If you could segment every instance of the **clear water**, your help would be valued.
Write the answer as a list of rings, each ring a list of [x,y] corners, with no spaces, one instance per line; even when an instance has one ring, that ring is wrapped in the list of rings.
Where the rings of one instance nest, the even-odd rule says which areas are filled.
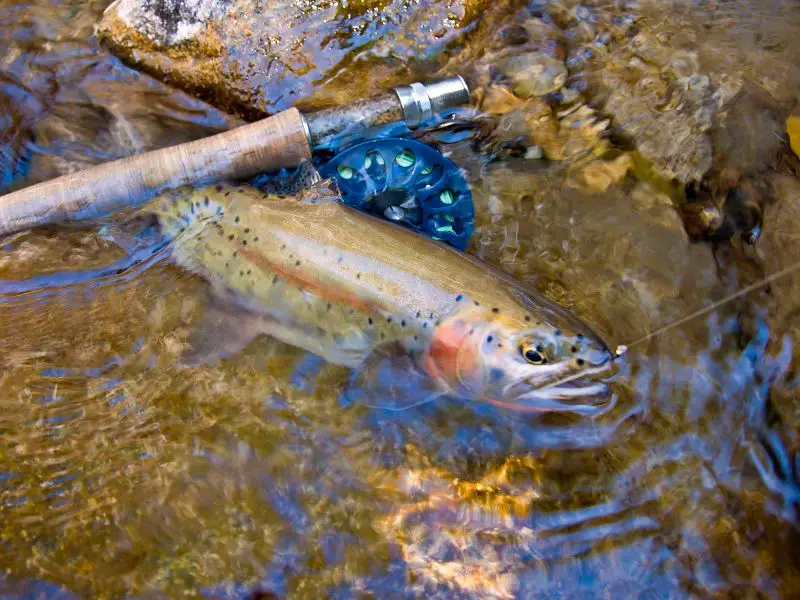
[[[0,591],[11,597],[248,597],[259,591],[292,597],[792,598],[800,588],[798,512],[800,443],[795,369],[800,283],[787,280],[633,350],[615,386],[618,405],[600,420],[518,414],[447,399],[399,413],[338,404],[336,395],[348,372],[270,339],[260,338],[232,359],[186,371],[174,365],[204,311],[206,283],[178,269],[165,254],[118,274],[130,259],[91,222],[18,234],[2,241],[0,267]],[[746,282],[749,263],[738,252],[688,242],[671,200],[651,182],[631,177],[599,194],[577,186],[565,163],[547,168],[532,160],[495,161],[487,166],[463,143],[450,156],[468,171],[479,217],[470,252],[548,293],[596,325],[613,344],[629,342]],[[122,66],[97,47],[90,33],[104,2],[35,2],[0,5],[2,160],[5,189],[131,153],[200,137],[236,124],[234,120]],[[767,271],[790,264],[797,228],[792,210],[800,187],[787,175],[780,181],[784,203],[770,213],[760,247]],[[759,23],[733,11],[732,23],[750,33]]]

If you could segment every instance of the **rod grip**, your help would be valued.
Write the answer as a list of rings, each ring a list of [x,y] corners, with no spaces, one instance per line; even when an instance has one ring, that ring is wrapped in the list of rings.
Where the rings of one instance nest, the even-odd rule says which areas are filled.
[[[239,179],[282,168],[296,166],[311,156],[305,120],[297,109],[291,108],[268,118],[199,140],[121,159],[69,174],[16,191],[0,197],[0,235],[50,223],[90,217],[120,209],[143,201],[157,193],[184,185],[223,179]]]

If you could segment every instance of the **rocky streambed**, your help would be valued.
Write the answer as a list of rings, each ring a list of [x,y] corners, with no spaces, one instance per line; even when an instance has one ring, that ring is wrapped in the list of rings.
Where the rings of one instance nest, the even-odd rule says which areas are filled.
[[[336,392],[347,374],[269,339],[256,341],[237,357],[188,372],[175,368],[182,347],[206,309],[205,284],[162,259],[121,277],[91,279],[82,275],[125,258],[103,235],[104,222],[25,232],[4,240],[0,257],[0,433],[0,566],[8,593],[40,592],[63,597],[203,595],[234,598],[265,594],[294,597],[599,597],[791,597],[798,585],[800,416],[797,389],[800,283],[792,276],[635,347],[615,385],[615,408],[598,420],[513,414],[447,400],[399,413],[339,405]],[[423,137],[465,169],[476,204],[476,231],[468,251],[585,315],[613,343],[629,343],[763,277],[793,265],[800,233],[798,163],[786,128],[800,91],[800,14],[791,2],[585,1],[482,2],[478,0],[303,2],[121,0],[111,3],[3,3],[3,185],[8,189],[127,154],[185,141],[294,105],[309,110],[368,96],[411,80],[461,72],[471,85],[476,113],[464,122],[460,142],[434,130]]]

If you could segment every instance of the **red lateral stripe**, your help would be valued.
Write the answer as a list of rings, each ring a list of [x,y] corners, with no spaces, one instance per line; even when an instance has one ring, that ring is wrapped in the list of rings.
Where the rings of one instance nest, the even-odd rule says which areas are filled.
[[[378,307],[374,303],[364,299],[353,292],[336,288],[323,284],[318,280],[298,272],[292,272],[272,261],[259,252],[247,248],[243,248],[238,252],[250,262],[262,270],[272,272],[297,287],[314,293],[324,300],[333,303],[343,304],[364,312],[376,312]]]

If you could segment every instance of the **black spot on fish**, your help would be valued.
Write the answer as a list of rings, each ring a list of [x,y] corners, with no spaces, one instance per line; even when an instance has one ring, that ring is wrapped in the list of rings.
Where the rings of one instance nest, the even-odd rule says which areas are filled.
[[[418,341],[418,336],[416,335],[413,336],[414,341]]]
[[[279,276],[274,276],[272,280],[272,284],[278,283],[277,282],[279,278],[277,277]]]
[[[326,307],[326,310],[331,310],[332,306],[331,302],[330,304],[329,302]]]
[[[369,325],[373,325],[373,323],[374,323],[372,318],[370,318],[372,317],[368,318],[368,321]]]
[[[242,245],[246,246],[247,244],[247,240],[242,240]]]
[[[238,216],[236,216],[234,220],[236,224],[240,222],[240,217]]]
[[[580,334],[580,333],[576,335],[576,337],[578,340],[582,340],[584,338],[583,334]]]
[[[572,346],[571,348],[571,352],[575,353],[576,351],[577,353],[578,349],[576,346]]]
[[[232,241],[234,239],[234,235],[232,234],[231,233],[228,237],[229,241]]]
[[[179,232],[180,230],[180,234],[181,233],[185,232],[185,228],[180,228]]]
[[[385,334],[386,333],[382,332],[380,333],[380,337],[382,340],[385,339]]]
[[[225,193],[224,196],[226,197],[230,196],[231,192],[229,191]]]
[[[240,276],[244,276],[244,272],[241,270],[240,269],[239,274]]]
[[[251,270],[247,270],[247,275],[251,275],[252,271]]]
[[[474,328],[472,329],[470,329],[470,331],[468,335],[470,335],[470,336],[474,334]]]
[[[531,317],[527,315],[525,317],[525,321],[528,322],[531,320]]]
[[[124,268],[120,268],[116,270],[115,273],[119,275],[120,274],[122,274],[125,270]]]
[[[228,268],[229,268],[229,262],[225,262],[225,267]]]
[[[460,295],[457,295],[455,299],[457,301],[455,302],[460,302],[463,298],[463,296],[459,294]]]
[[[360,279],[361,277],[361,273],[357,273],[356,276],[357,279]]]
[[[392,321],[392,317],[387,317],[386,321],[387,323],[391,323]]]
[[[295,266],[299,266],[301,263],[300,259],[295,261]]]
[[[536,346],[536,350],[541,353],[542,352],[544,352],[544,348],[543,344],[539,344]]]
[[[260,241],[259,240],[259,237],[257,236],[255,236],[253,241],[256,242]]]
[[[480,303],[478,301],[474,301],[474,305],[476,306],[480,306]]]
[[[285,250],[286,248],[286,244],[284,244],[281,246],[281,250]]]
[[[562,334],[563,333],[559,330],[556,330],[554,333],[555,336],[561,336]]]
[[[423,323],[423,328],[427,328],[428,327],[428,323],[426,322]]]
[[[418,311],[416,314],[416,318],[420,319],[419,318],[421,317],[421,313]]]
[[[576,362],[578,365],[579,366],[583,366],[585,362],[584,360],[579,358],[579,359],[576,360]]]
[[[401,327],[405,327],[406,326],[406,322],[407,321],[403,320],[401,322]]]
[[[492,308],[492,313],[496,314],[499,313],[499,308],[495,307]]]
[[[195,214],[195,209],[194,205],[190,203],[190,210],[191,214]]]
[[[221,192],[223,188],[221,185],[216,185],[215,188],[217,192]]]
[[[204,197],[204,204],[207,208],[209,205],[210,201],[208,197],[206,197],[208,196]]]
[[[244,231],[244,233],[249,233],[250,231],[250,229],[249,228],[245,228]]]
[[[438,326],[439,326],[441,322],[440,319],[437,319],[435,323],[437,327]]]
[[[488,335],[490,336],[487,336],[486,341],[487,343],[491,343],[493,340],[494,339],[492,335]]]

